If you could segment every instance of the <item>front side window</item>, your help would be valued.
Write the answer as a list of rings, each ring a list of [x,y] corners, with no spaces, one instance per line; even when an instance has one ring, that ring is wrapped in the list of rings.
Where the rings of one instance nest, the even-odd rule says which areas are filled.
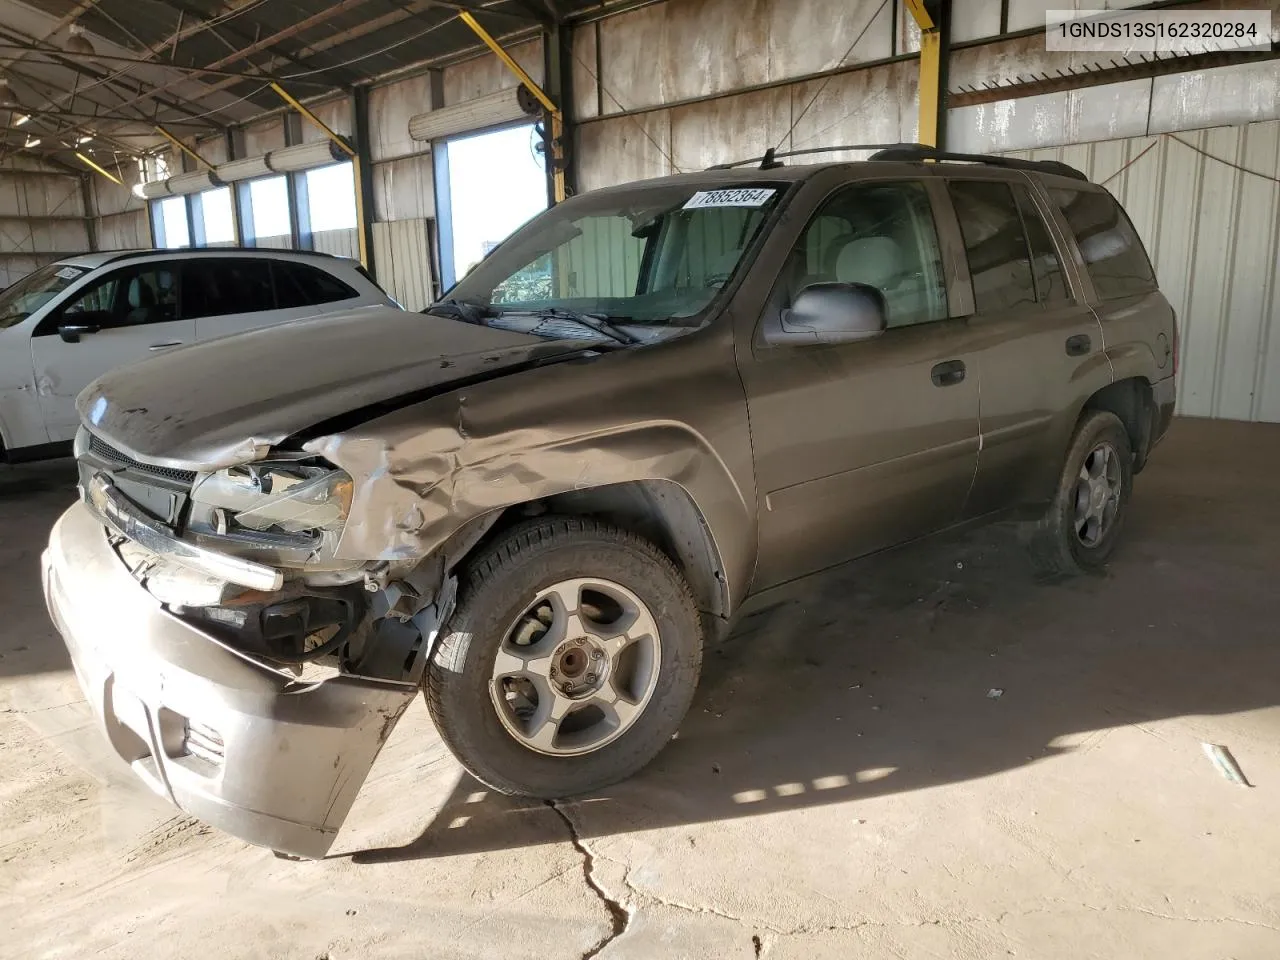
[[[1030,255],[1021,217],[1012,192],[1006,182],[982,180],[978,181],[951,181],[948,185],[962,232],[978,313],[997,312],[1035,304],[1036,294]]]
[[[1079,246],[1081,254],[1099,297],[1104,300],[1144,294],[1156,289],[1156,279],[1144,247],[1127,215],[1111,195],[1103,191],[1091,190],[1052,189],[1050,195],[1063,211]]]
[[[144,266],[116,271],[86,288],[62,309],[63,320],[90,322],[103,329],[109,329],[178,320],[178,286],[175,269],[167,266]]]
[[[779,183],[699,190],[683,184],[606,193],[551,210],[537,218],[489,255],[449,292],[449,298],[506,312],[543,312],[561,309],[637,324],[692,326],[742,265],[747,250],[787,186]]]
[[[197,318],[257,312],[276,309],[269,262],[265,260],[238,260],[230,257],[204,260],[191,260],[183,262],[183,312],[186,317]]]
[[[943,267],[932,209],[924,184],[914,181],[876,181],[843,188],[824,204],[805,229],[788,260],[786,280],[792,300],[807,285],[822,282],[856,283],[873,286],[884,296],[889,329],[945,319],[948,314]]]
[[[0,330],[16,325],[44,306],[87,272],[86,268],[54,263],[42,267],[0,292]]]

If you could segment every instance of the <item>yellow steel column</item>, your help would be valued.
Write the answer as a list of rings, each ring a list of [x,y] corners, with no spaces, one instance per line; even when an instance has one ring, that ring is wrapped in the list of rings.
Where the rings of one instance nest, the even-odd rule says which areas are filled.
[[[353,167],[353,180],[355,188],[359,259],[362,265],[368,269],[370,262],[367,238],[366,220],[367,214],[360,185],[362,172],[360,158],[357,152],[346,139],[331,129],[312,112],[277,83],[273,82],[269,85],[281,98],[313,125],[350,157]]]
[[[919,77],[919,103],[918,142],[930,146],[938,146],[939,104],[939,85],[941,41],[940,33],[936,28],[921,32],[921,43]]]
[[[549,115],[549,130],[553,149],[549,159],[554,165],[552,169],[555,202],[559,203],[567,197],[563,164],[563,151],[561,140],[563,133],[563,114],[550,98],[519,64],[475,18],[472,14],[464,10],[457,15],[477,36],[507,67],[546,109]]]
[[[942,38],[940,26],[925,8],[924,0],[905,0],[906,5],[921,31],[921,42],[918,89],[918,100],[919,106],[917,142],[929,146],[937,146],[939,141],[939,117]]]

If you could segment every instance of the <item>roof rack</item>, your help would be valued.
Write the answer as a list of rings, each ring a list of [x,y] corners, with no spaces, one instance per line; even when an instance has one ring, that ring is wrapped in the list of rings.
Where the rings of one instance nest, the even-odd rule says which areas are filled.
[[[1088,182],[1088,176],[1078,169],[1060,161],[1035,161],[985,154],[955,153],[920,144],[902,144],[884,148],[869,158],[873,161],[900,161],[907,162],[928,160],[969,162],[1005,168],[1026,170],[1069,177]]]
[[[759,164],[759,169],[763,170],[774,169],[784,165],[777,161],[783,158],[855,150],[871,150],[883,152],[903,148],[909,148],[917,145],[904,143],[873,143],[827,146],[779,152],[774,148],[769,148],[763,156],[710,166],[707,170],[725,170],[752,164]]]
[[[113,252],[109,258],[103,261],[103,266],[136,257],[151,256],[162,254],[195,255],[230,253],[265,253],[269,255],[285,254],[319,258],[346,259],[323,251],[229,245],[227,246],[207,246],[172,248],[142,248]],[[86,254],[71,254],[64,257],[79,256]],[[99,251],[88,251],[85,253],[95,253]]]
[[[757,163],[762,171],[784,166],[780,161],[784,158],[856,150],[875,150],[868,160],[875,161],[917,162],[926,160],[968,162],[1011,169],[1018,169],[1063,176],[1088,182],[1088,177],[1078,169],[1060,161],[1033,161],[986,154],[973,154],[949,152],[918,143],[895,143],[891,144],[854,144],[827,146],[780,152],[771,148],[761,156],[713,166],[708,170],[725,170]]]

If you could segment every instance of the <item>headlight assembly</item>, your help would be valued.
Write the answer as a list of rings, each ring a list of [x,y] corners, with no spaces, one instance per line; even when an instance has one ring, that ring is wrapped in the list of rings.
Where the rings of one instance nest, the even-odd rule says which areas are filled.
[[[286,566],[324,566],[333,569],[332,556],[350,511],[353,488],[351,477],[339,469],[283,461],[247,464],[200,475],[193,486],[188,531],[194,535],[217,539],[223,548]]]

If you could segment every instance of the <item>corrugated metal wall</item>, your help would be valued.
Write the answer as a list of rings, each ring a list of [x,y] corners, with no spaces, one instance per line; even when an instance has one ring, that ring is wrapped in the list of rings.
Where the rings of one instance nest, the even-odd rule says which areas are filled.
[[[313,250],[337,256],[359,259],[359,238],[357,228],[324,231],[318,231],[312,234]]]
[[[13,168],[0,171],[0,287],[8,286],[44,264],[61,256],[89,250],[88,228],[80,178],[52,173],[34,168],[29,169]]]
[[[1280,122],[1272,121],[1150,137],[1138,137],[1014,153],[1025,158],[1062,160],[1085,171],[1094,182],[1105,182],[1129,212],[1151,255],[1161,286],[1178,313],[1182,357],[1178,377],[1178,412],[1186,415],[1280,422]]]
[[[431,302],[433,295],[428,221],[424,218],[373,223],[374,256],[379,284],[406,309],[413,311],[420,310]]]

